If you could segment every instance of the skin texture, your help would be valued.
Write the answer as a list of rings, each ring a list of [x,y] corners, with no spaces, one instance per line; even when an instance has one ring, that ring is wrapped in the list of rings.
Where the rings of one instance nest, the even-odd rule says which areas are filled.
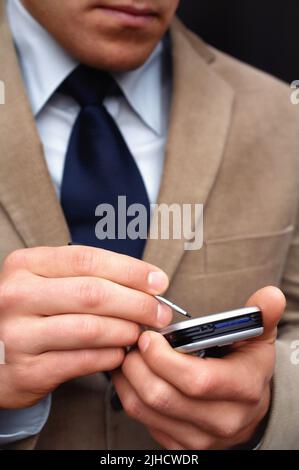
[[[264,336],[234,345],[230,354],[221,359],[208,358],[204,359],[179,353],[173,350],[160,333],[144,332],[139,339],[139,350],[132,351],[126,357],[120,370],[114,373],[113,380],[124,408],[129,415],[144,424],[157,442],[168,449],[176,450],[217,449],[226,449],[249,442],[255,434],[259,424],[268,411],[270,403],[270,382],[274,372],[276,327],[285,307],[285,299],[281,291],[273,286],[257,291],[249,300],[247,306],[259,306],[263,312],[263,318],[265,330]]]
[[[172,316],[170,309],[157,301],[152,295],[166,290],[168,283],[168,277],[157,268],[147,263],[125,256],[94,248],[75,247],[49,248],[45,247],[19,250],[9,255],[4,264],[0,277],[0,337],[5,344],[6,364],[0,366],[0,408],[16,408],[27,407],[37,402],[61,383],[76,377],[107,370],[112,370],[121,365],[124,359],[124,347],[135,344],[140,334],[140,325],[144,324],[157,328],[170,323]]]
[[[53,248],[42,247],[16,251],[7,257],[0,275],[0,337],[5,343],[7,365],[0,366],[0,408],[20,408],[34,404],[60,384],[72,378],[100,371],[117,369],[112,377],[126,413],[144,424],[159,444],[169,449],[201,449],[228,448],[250,440],[270,406],[270,381],[274,371],[276,326],[285,308],[285,299],[280,290],[270,287],[260,290],[249,299],[248,305],[259,305],[264,314],[265,334],[261,338],[236,345],[228,356],[222,359],[202,359],[174,352],[159,333],[146,332],[141,335],[140,324],[159,329],[171,322],[171,310],[153,298],[153,294],[162,294],[168,287],[167,275],[154,266],[128,257],[98,249],[83,247],[69,247]],[[143,64],[169,26],[178,4],[178,0],[42,0],[23,0],[23,4],[29,11],[72,56],[88,65],[108,70],[131,70]],[[131,18],[108,13],[98,6],[113,6],[118,5],[152,8],[156,14],[137,25]],[[138,342],[139,347],[125,356],[124,348]]]
[[[29,11],[56,39],[69,53],[81,62],[91,66],[108,70],[128,70],[136,68],[144,63],[169,26],[180,0],[48,0],[23,0],[23,4]],[[103,9],[99,8],[99,5],[112,6],[118,5],[152,9],[154,13],[144,26],[130,25],[121,18],[109,14]]]

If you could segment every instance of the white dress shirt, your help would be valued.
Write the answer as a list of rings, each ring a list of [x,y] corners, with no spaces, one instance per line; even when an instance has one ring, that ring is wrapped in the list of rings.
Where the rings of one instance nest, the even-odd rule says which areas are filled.
[[[64,164],[69,139],[73,125],[80,111],[78,104],[71,98],[54,92],[78,64],[28,12],[19,0],[7,0],[7,12],[25,86],[42,143],[49,172],[59,197],[61,187]],[[164,53],[168,52],[165,42],[160,42],[144,65],[134,71],[123,73],[115,73],[114,77],[125,96],[107,98],[102,102],[117,124],[134,158],[142,176],[151,203],[155,203],[157,199],[164,162],[164,153],[167,134],[171,87],[170,73],[165,66]],[[22,410],[0,410],[0,445],[35,434],[40,431],[47,419],[49,413],[51,400],[49,395],[36,406]]]
[[[60,189],[67,146],[72,128],[80,109],[78,105],[72,98],[57,94],[55,91],[68,75],[79,65],[28,12],[18,0],[8,0],[8,16],[16,47],[27,92],[43,145],[48,168],[58,193]],[[147,62],[137,70],[127,73],[116,73],[114,76],[125,97],[110,97],[105,99],[103,104],[115,120],[134,158],[143,178],[151,203],[156,203],[164,161],[164,152],[167,129],[167,119],[169,107],[169,82],[163,66],[163,46],[160,42]]]

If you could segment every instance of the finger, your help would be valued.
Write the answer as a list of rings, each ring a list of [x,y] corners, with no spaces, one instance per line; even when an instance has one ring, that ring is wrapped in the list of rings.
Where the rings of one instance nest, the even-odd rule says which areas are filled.
[[[171,450],[185,450],[181,445],[176,442],[169,436],[155,429],[151,428],[148,429],[150,434],[156,442],[166,449]]]
[[[240,402],[233,402],[198,400],[185,396],[178,390],[152,372],[137,351],[132,351],[126,357],[122,365],[122,372],[133,388],[142,402],[150,408],[165,416],[167,416],[188,422],[200,427],[204,431],[217,437],[227,437],[232,434],[239,432],[251,423],[260,410],[259,406],[254,408],[250,405],[244,404]]]
[[[246,351],[241,348],[221,359],[208,358],[204,359],[180,353],[174,350],[161,334],[147,330],[140,337],[138,343],[143,358],[153,372],[163,379],[176,387],[184,394],[198,399],[244,401],[258,404],[266,384],[272,378],[274,359],[274,347],[262,342]]]
[[[281,290],[275,287],[270,286],[261,289],[254,293],[247,302],[246,306],[257,306],[261,309],[263,318],[264,330],[264,334],[257,338],[255,338],[251,341],[266,341],[270,340],[274,341],[276,337],[276,327],[282,316],[286,306],[286,300],[284,295]]]
[[[16,298],[7,301],[7,310],[19,312],[22,307],[22,313],[52,315],[64,313],[87,313],[121,318],[157,328],[168,325],[173,315],[171,309],[157,300],[151,295],[125,287],[105,279],[90,277],[54,279],[39,278],[33,276],[25,283],[19,283],[13,290],[11,287],[11,296]]]
[[[120,348],[106,348],[102,349],[84,350],[53,352],[49,352],[36,356],[29,355],[23,357],[19,363],[6,365],[0,368],[1,378],[7,377],[8,390],[17,388],[18,394],[23,393],[24,397],[28,395],[44,396],[56,388],[60,384],[75,378],[105,371],[110,371],[120,366],[124,358],[124,350]],[[5,398],[10,408],[10,397],[8,392]]]
[[[34,358],[35,365],[28,367],[28,374],[30,373],[36,378],[37,382],[36,386],[43,384],[49,390],[55,389],[58,385],[74,378],[92,374],[99,372],[110,371],[120,366],[124,358],[124,350],[120,348],[102,348],[104,349],[79,350],[71,351],[47,352]],[[30,379],[30,386],[34,389],[35,385]]]
[[[137,341],[141,331],[136,323],[131,322],[119,319],[84,314],[68,314],[42,318],[39,317],[34,319],[26,317],[20,320],[17,327],[11,326],[12,330],[9,337],[5,338],[7,360],[10,362],[14,354],[24,353],[37,355],[49,351],[57,351],[81,349],[91,349],[117,347],[123,347],[134,345]]]
[[[7,258],[5,266],[13,269],[22,267],[27,270],[38,275],[51,278],[88,276],[97,277],[102,277],[116,283],[152,294],[158,294],[164,292],[168,286],[168,278],[166,274],[157,267],[143,261],[134,258],[98,248],[79,246],[69,246],[65,247],[42,247],[25,249],[16,251]]]
[[[138,421],[142,422],[145,426],[156,429],[168,435],[174,440],[187,449],[200,449],[209,448],[215,439],[203,432],[198,428],[188,423],[163,416],[147,407],[139,398],[135,391],[121,372],[117,371],[113,373],[113,382],[124,409],[129,416]]]

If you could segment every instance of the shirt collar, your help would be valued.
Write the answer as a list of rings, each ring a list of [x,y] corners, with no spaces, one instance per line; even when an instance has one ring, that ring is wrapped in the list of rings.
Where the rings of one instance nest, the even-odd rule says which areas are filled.
[[[7,13],[18,56],[25,85],[34,116],[38,114],[62,82],[77,66],[78,62],[69,55],[43,27],[32,17],[19,0],[7,0]],[[114,77],[130,105],[149,128],[159,135],[165,133],[165,115],[163,111],[167,105],[163,81],[163,42],[160,42],[146,62],[140,68],[129,72],[115,73]]]

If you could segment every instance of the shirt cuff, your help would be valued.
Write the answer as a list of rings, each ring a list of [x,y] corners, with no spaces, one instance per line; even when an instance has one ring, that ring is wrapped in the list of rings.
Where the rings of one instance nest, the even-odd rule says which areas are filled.
[[[44,426],[48,418],[51,406],[51,395],[49,395],[32,407],[21,409],[6,409],[0,410],[0,446],[8,444],[38,434]]]

